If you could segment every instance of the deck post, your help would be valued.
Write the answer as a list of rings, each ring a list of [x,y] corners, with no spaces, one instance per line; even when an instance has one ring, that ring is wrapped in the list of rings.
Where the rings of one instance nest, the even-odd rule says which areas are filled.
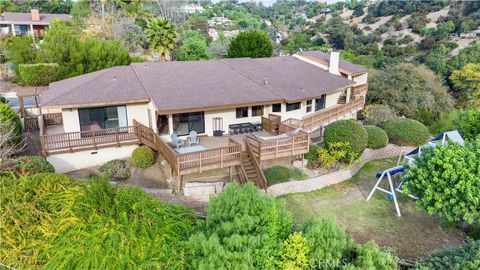
[[[118,147],[120,147],[119,135],[119,131],[117,127],[115,130],[115,135],[117,146]]]
[[[229,166],[229,181],[232,182],[233,177],[232,166]]]

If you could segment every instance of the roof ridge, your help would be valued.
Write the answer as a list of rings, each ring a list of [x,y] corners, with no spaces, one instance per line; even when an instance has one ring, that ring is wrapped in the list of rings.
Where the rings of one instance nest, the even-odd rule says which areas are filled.
[[[158,110],[158,106],[157,105],[154,101],[150,93],[150,92],[145,85],[143,81],[140,77],[138,73],[138,72],[134,66],[134,63],[132,63],[128,66],[134,71],[135,75],[142,86],[142,87],[150,99],[150,100],[157,110]]]
[[[258,82],[251,78],[250,77],[239,70],[235,68],[229,64],[223,59],[219,59],[219,63],[220,62],[227,66],[232,70],[244,77],[258,85],[265,89],[269,92],[275,96],[285,100],[285,98],[281,96],[274,92],[264,85]],[[253,59],[249,57],[248,59],[250,60],[254,60]]]

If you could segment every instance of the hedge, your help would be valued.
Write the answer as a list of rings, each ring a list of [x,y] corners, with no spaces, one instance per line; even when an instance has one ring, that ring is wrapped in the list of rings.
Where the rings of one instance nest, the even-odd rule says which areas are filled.
[[[20,118],[17,112],[7,104],[5,103],[0,103],[0,123],[2,126],[8,123],[12,124],[13,132],[13,138],[11,138],[10,143],[15,144],[17,144],[21,142],[22,136],[22,126]]]
[[[388,136],[390,142],[402,146],[419,146],[425,144],[428,140],[430,135],[429,131],[427,127],[421,123],[415,120],[406,118],[396,117],[389,120],[385,123],[384,128]]]
[[[43,86],[48,84],[54,81],[58,78],[59,70],[59,64],[55,63],[38,63],[36,64],[21,64],[18,66],[20,78],[23,84],[31,86]]]
[[[372,149],[376,149],[384,147],[388,144],[388,136],[386,132],[382,129],[376,126],[370,125],[366,125],[365,128],[367,131],[368,136],[368,140],[367,147]]]
[[[154,157],[153,151],[148,147],[146,146],[138,146],[132,153],[132,165],[139,168],[147,168],[151,166],[155,162]]]
[[[356,121],[352,119],[346,120],[341,120],[334,122],[330,124],[325,128],[324,139],[325,144],[328,150],[332,144],[337,142],[348,143],[348,149],[346,149],[348,152],[347,156],[341,161],[349,161],[352,155],[357,155],[357,159],[363,152],[367,146],[368,139],[368,135],[366,130],[361,124]]]

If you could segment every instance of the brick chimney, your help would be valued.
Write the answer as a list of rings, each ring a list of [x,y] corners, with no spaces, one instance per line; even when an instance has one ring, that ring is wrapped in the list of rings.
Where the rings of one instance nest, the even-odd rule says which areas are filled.
[[[40,21],[40,17],[38,9],[31,9],[31,20],[34,21]]]

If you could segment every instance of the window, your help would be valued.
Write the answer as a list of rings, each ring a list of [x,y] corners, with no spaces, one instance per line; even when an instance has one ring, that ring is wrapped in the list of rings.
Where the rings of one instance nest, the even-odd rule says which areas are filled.
[[[252,106],[252,116],[263,116],[263,106]]]
[[[190,113],[173,114],[173,128],[176,133],[180,136],[184,135],[188,135],[190,131],[195,131],[199,134],[201,133],[205,133],[204,112],[194,112]]]
[[[169,133],[168,116],[166,115],[159,115],[157,118],[157,130],[159,134],[164,135],[168,134]]]
[[[326,94],[324,94],[319,98],[315,99],[315,111],[317,111],[325,108],[326,98]]]
[[[243,107],[239,108],[236,108],[236,118],[243,118],[248,117],[248,107]]]
[[[281,103],[276,103],[278,104],[272,104],[272,112],[281,112]]]
[[[294,103],[287,103],[286,105],[286,109],[287,113],[289,111],[297,110],[300,109],[301,105],[301,103],[300,102],[296,102]]]
[[[312,111],[312,100],[307,100],[306,103],[306,112],[308,113]]]
[[[96,131],[102,129],[114,128],[119,127],[127,127],[127,121],[126,106],[124,105],[122,106],[116,106],[104,107],[90,108],[78,109],[80,124],[81,131]]]

